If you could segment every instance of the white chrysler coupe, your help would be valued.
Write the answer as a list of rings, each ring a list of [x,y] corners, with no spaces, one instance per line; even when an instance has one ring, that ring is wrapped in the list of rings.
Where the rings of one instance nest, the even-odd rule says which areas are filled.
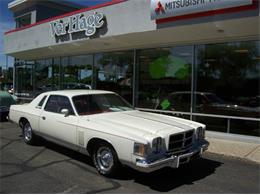
[[[209,144],[205,139],[205,125],[196,122],[174,117],[135,110],[121,97],[117,94],[109,91],[89,90],[69,90],[65,91],[56,91],[43,93],[33,100],[31,103],[23,105],[11,105],[9,116],[10,121],[17,123],[22,129],[24,142],[28,144],[34,144],[39,136],[77,151],[90,155],[99,173],[106,176],[114,175],[118,170],[121,165],[126,165],[143,172],[149,172],[166,167],[178,168],[181,164],[186,163],[195,158],[201,157],[202,153],[207,149]]]

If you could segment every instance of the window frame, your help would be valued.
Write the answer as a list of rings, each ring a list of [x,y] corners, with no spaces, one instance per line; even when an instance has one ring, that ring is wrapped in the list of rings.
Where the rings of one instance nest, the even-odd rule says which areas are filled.
[[[38,109],[42,109],[42,108],[45,104],[47,99],[49,98],[47,98],[48,96],[49,95],[45,95],[45,97],[44,95],[42,99],[41,97],[41,99],[37,105],[36,108]],[[41,104],[41,105],[40,106],[40,104]]]
[[[74,112],[69,114],[71,116],[76,116],[76,113],[72,103],[71,104],[70,98],[64,95],[60,95],[52,94],[50,95],[49,95],[48,99],[45,104],[44,109],[44,111],[57,114],[61,114],[62,116],[62,113],[50,111],[48,110],[46,110],[46,108],[51,97],[62,97],[67,99],[70,105],[72,110],[70,111]]]
[[[15,24],[16,28],[21,28],[25,26],[27,26],[31,24],[32,24],[32,12],[27,12],[23,14],[15,17],[14,20],[15,18]],[[30,18],[30,24],[29,24],[22,26],[19,24],[18,26],[18,20],[22,19],[23,18],[24,18],[29,16]]]

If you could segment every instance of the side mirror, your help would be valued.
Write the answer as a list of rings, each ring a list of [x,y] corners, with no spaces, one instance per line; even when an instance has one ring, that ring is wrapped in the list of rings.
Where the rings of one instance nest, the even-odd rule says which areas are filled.
[[[62,115],[63,113],[65,117],[69,116],[69,110],[67,109],[62,109],[61,111]]]

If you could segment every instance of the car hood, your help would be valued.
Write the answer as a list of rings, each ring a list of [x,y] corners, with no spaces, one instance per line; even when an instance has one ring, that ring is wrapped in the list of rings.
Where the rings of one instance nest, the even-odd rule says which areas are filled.
[[[202,124],[183,119],[164,115],[145,112],[134,110],[135,111],[116,112],[100,114],[93,115],[86,117],[82,117],[90,121],[88,122],[94,123],[100,127],[104,127],[106,129],[103,131],[108,131],[113,134],[135,140],[138,138],[143,140],[145,135],[146,138],[153,138],[159,136],[164,137],[164,138],[171,134],[177,133],[190,130],[196,128],[200,126],[205,127]]]

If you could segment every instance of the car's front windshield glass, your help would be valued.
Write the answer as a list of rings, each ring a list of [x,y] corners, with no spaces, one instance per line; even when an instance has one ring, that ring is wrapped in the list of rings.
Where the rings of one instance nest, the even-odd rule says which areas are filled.
[[[72,98],[73,102],[78,114],[81,115],[88,115],[101,113],[110,112],[119,112],[133,110],[130,105],[124,99],[118,95],[114,94],[94,94],[90,95],[84,95],[76,96]]]
[[[224,104],[224,101],[215,95],[213,94],[207,94],[206,96],[209,100],[211,103],[222,104]]]

